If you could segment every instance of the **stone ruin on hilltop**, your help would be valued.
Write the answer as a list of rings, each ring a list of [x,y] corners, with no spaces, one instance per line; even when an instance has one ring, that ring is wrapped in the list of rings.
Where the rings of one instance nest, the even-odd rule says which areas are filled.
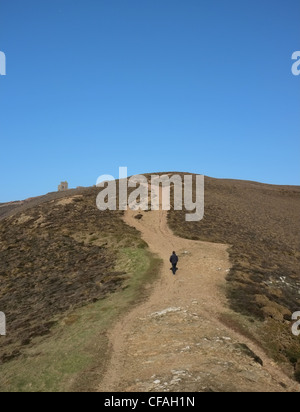
[[[58,191],[60,192],[69,190],[68,189],[68,182],[64,181],[66,182],[61,182],[59,186],[58,187]]]

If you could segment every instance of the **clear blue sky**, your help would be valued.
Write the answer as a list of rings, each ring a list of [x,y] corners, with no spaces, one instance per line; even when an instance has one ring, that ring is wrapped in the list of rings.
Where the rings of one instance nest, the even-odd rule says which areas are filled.
[[[0,50],[7,54],[7,76],[0,76],[0,137],[1,141],[0,168],[0,202],[25,198],[55,190],[60,180],[68,180],[72,187],[93,185],[100,174],[118,175],[118,166],[128,166],[130,174],[167,171],[184,171],[202,173],[210,176],[252,180],[277,184],[300,185],[300,77],[291,75],[292,53],[300,48],[300,0],[37,0],[0,0]]]

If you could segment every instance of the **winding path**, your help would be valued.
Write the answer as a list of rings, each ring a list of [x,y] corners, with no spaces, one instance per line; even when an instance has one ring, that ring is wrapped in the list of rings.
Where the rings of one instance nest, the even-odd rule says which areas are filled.
[[[246,338],[220,322],[220,314],[230,313],[224,293],[226,283],[225,278],[230,266],[226,245],[192,241],[174,236],[167,224],[167,213],[163,211],[143,213],[143,218],[139,220],[135,219],[136,212],[128,211],[125,216],[126,223],[137,228],[153,253],[157,254],[164,262],[159,279],[154,286],[149,299],[141,305],[134,308],[117,323],[110,335],[112,355],[107,371],[99,387],[99,391],[134,391],[181,391],[262,391],[275,392],[299,391],[299,385],[289,379],[273,361],[268,358],[262,350]],[[179,272],[174,277],[170,271],[169,256],[174,249],[180,256]],[[243,351],[240,344],[246,345],[263,360],[263,367]]]

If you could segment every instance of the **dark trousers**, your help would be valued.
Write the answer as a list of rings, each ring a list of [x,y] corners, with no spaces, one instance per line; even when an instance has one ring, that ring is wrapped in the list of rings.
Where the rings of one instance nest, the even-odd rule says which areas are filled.
[[[172,271],[175,276],[177,269],[177,263],[173,263],[175,264],[172,264]]]

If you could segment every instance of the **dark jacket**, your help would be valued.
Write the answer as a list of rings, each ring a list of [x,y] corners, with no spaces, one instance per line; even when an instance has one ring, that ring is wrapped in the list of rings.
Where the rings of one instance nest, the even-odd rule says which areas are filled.
[[[173,265],[177,264],[179,260],[177,255],[176,254],[172,254],[172,256],[170,258],[170,263],[174,264]]]

